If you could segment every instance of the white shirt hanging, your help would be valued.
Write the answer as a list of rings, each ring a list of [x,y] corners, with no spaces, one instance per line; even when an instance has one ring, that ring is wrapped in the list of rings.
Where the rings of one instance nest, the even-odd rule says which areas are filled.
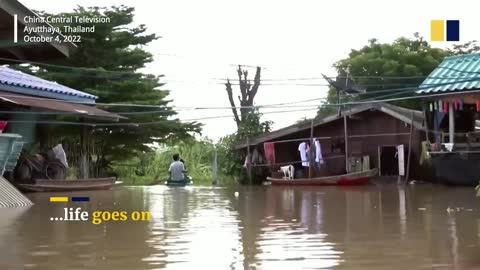
[[[300,143],[300,144],[298,148],[299,153],[300,151],[301,162],[302,160],[302,166],[307,167],[309,166],[309,163],[307,153],[309,150],[309,146],[304,142]]]
[[[316,153],[315,152],[316,157],[315,160],[318,164],[319,163],[323,164],[323,158],[322,154],[321,147],[319,140],[315,140],[315,147]]]

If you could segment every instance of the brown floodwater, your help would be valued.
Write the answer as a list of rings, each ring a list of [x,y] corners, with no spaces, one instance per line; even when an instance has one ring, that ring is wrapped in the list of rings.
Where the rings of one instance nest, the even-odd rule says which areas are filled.
[[[298,188],[263,186],[259,187],[202,187],[170,188],[163,186],[139,187],[122,187],[107,191],[83,192],[58,194],[40,193],[27,194],[36,204],[30,208],[0,209],[0,269],[65,269],[238,269],[480,269],[480,198],[476,197],[473,188],[457,188],[434,185],[412,185],[405,187],[394,184],[347,188],[331,187],[310,187]],[[126,211],[127,221],[104,221],[99,225],[92,224],[94,211]],[[64,207],[75,209],[79,207],[89,215],[86,221],[54,221],[50,218],[64,217]],[[91,202],[49,202],[49,196],[89,196]],[[150,220],[132,221],[130,214],[134,211],[150,211]]]

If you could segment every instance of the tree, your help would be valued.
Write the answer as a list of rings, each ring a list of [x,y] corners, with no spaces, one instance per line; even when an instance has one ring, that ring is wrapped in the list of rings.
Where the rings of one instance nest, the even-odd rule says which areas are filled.
[[[87,8],[81,7],[76,8],[73,13],[63,13],[55,15],[68,17],[73,16],[87,17],[104,16],[110,18],[110,23],[80,23],[72,22],[69,26],[95,27],[95,32],[74,33],[81,36],[81,42],[77,44],[77,48],[70,57],[57,64],[75,67],[70,70],[52,66],[42,67],[36,75],[100,97],[97,103],[132,103],[158,106],[158,108],[128,107],[105,107],[107,110],[120,113],[145,112],[152,112],[147,114],[128,114],[124,122],[137,123],[148,123],[144,125],[131,125],[102,127],[90,129],[90,133],[94,134],[94,144],[96,151],[96,161],[100,167],[106,167],[114,160],[124,160],[130,158],[138,153],[151,151],[152,144],[165,142],[173,137],[177,138],[190,137],[189,132],[200,132],[200,125],[196,123],[182,123],[177,119],[169,119],[176,114],[170,105],[168,98],[169,91],[159,89],[164,85],[160,82],[161,76],[140,73],[139,69],[144,68],[146,64],[153,61],[152,54],[144,50],[144,46],[158,39],[155,34],[147,34],[145,25],[133,26],[134,8],[122,6],[108,8],[92,7]],[[79,134],[77,129],[57,128],[56,134],[70,132]],[[62,29],[65,24],[55,24]],[[156,124],[147,124],[152,122]]]
[[[469,54],[476,53],[480,52],[480,46],[478,45],[476,40],[472,40],[463,44],[453,45],[453,48],[449,49],[450,52],[455,55],[465,54]]]
[[[376,39],[370,39],[369,44],[358,50],[352,50],[347,58],[339,61],[334,65],[337,70],[338,76],[343,77],[347,76],[347,70],[350,71],[348,75],[354,78],[356,84],[361,85],[366,87],[367,93],[354,98],[345,96],[341,98],[341,103],[353,100],[382,99],[399,97],[412,95],[416,87],[440,64],[444,57],[454,54],[454,52],[431,47],[425,40],[416,33],[412,39],[402,37],[390,44],[386,43],[378,43]],[[408,100],[406,101],[397,102],[398,105],[415,109],[419,109],[420,103],[416,100]],[[327,104],[337,104],[336,90],[330,89],[327,99]],[[329,109],[321,108],[318,114],[325,114]],[[396,91],[389,91],[392,89],[399,89]]]
[[[241,66],[239,65],[237,70],[239,86],[241,95],[238,96],[240,107],[240,117],[233,97],[233,92],[232,85],[227,78],[226,89],[234,117],[238,129],[240,129],[242,123],[246,121],[249,114],[253,111],[252,107],[254,103],[254,98],[258,91],[260,85],[260,81],[261,67],[257,67],[253,83],[248,79],[248,70],[242,70]]]

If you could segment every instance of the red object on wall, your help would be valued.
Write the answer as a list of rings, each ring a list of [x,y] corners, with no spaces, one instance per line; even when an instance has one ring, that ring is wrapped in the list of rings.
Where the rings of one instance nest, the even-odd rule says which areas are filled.
[[[3,132],[7,125],[7,121],[0,121],[0,132]]]
[[[271,165],[269,166],[274,166],[275,162],[275,152],[274,143],[270,142],[266,142],[265,144],[264,142],[264,151],[265,157],[268,162]]]

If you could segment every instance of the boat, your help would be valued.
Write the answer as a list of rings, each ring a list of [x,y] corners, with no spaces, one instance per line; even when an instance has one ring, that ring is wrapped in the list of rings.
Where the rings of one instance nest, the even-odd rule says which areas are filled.
[[[193,184],[192,179],[191,177],[187,177],[186,179],[182,180],[178,180],[176,181],[168,179],[165,183],[166,186],[177,187],[182,187],[187,185],[191,185]]]
[[[67,192],[74,191],[97,190],[106,190],[112,188],[116,183],[116,178],[112,177],[110,178],[82,179],[74,180],[55,180],[37,179],[31,184],[17,184],[17,187],[22,190],[28,192]]]
[[[280,185],[303,186],[307,185],[310,186],[318,186],[337,185],[341,186],[352,185],[360,185],[367,184],[371,178],[377,175],[379,169],[371,169],[371,170],[340,175],[329,176],[323,177],[319,177],[308,179],[309,178],[291,179],[275,178],[271,177],[267,177],[267,181],[268,181],[273,185]]]

